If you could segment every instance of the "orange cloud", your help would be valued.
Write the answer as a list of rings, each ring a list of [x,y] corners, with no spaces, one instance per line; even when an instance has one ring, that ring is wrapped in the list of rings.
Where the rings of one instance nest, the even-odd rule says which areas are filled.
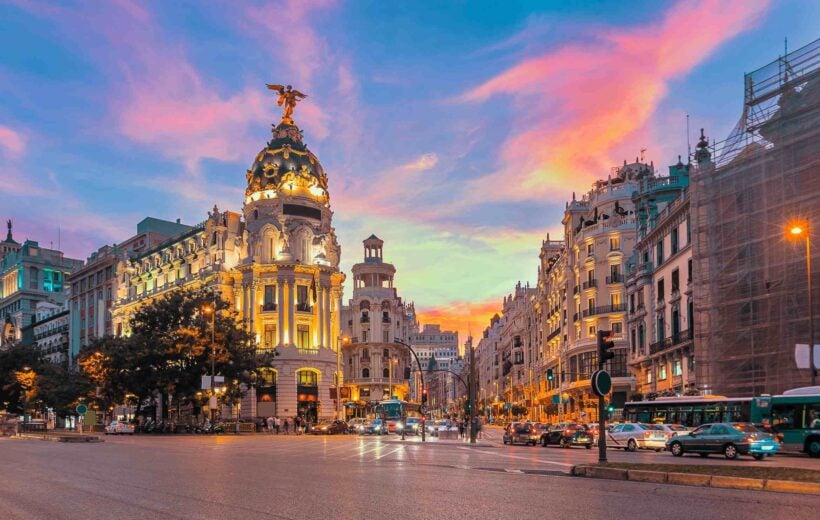
[[[474,343],[478,341],[483,330],[488,324],[494,314],[501,314],[501,303],[499,298],[493,298],[482,302],[455,301],[436,307],[423,307],[417,308],[417,316],[420,324],[440,324],[443,330],[457,331],[459,335],[459,341],[462,345],[469,335],[473,335]]]
[[[680,2],[666,12],[657,25],[598,30],[592,43],[567,45],[542,55],[528,58],[460,96],[461,102],[482,102],[501,96],[509,97],[517,114],[517,129],[502,146],[498,159],[503,168],[473,182],[465,200],[537,199],[550,196],[564,198],[569,186],[580,187],[579,182],[590,182],[605,175],[610,165],[619,163],[628,142],[634,150],[647,143],[646,125],[665,94],[670,81],[687,73],[720,45],[756,23],[768,5],[768,1],[724,0],[701,0],[694,2]]]

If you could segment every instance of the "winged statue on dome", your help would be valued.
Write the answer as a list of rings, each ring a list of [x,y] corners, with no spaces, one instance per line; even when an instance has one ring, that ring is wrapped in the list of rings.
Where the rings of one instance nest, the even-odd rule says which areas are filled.
[[[298,101],[305,99],[307,95],[293,89],[291,85],[266,84],[268,89],[278,92],[279,96],[277,102],[277,106],[284,106],[283,111],[282,122],[289,124],[293,124],[292,115]]]

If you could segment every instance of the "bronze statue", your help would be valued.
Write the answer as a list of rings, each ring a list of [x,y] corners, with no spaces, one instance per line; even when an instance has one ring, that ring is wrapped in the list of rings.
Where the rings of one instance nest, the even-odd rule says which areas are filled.
[[[292,115],[297,102],[307,97],[305,94],[293,89],[291,85],[284,86],[280,85],[266,84],[268,89],[276,91],[279,93],[279,97],[277,101],[277,106],[284,106],[282,120],[283,123],[289,124],[293,124]]]

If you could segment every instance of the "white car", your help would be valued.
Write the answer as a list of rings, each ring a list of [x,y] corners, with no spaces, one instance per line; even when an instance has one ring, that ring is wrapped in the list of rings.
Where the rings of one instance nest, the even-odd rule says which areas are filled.
[[[113,420],[110,424],[105,427],[105,431],[106,435],[111,434],[125,434],[134,435],[134,426],[129,423],[125,421]]]
[[[653,424],[652,426],[656,429],[662,431],[667,435],[667,439],[672,437],[689,435],[691,430],[685,426],[678,424]]]
[[[607,436],[607,447],[620,448],[633,452],[640,448],[645,449],[652,449],[656,451],[663,451],[666,445],[667,437],[666,433],[662,430],[657,429],[650,425],[639,423],[628,423],[614,425],[608,429]]]
[[[364,418],[352,418],[348,423],[350,432],[360,433],[364,433],[365,425],[367,424],[368,420]]]

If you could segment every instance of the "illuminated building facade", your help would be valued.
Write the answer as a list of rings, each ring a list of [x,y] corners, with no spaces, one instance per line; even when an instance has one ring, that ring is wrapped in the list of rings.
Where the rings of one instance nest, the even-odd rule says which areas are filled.
[[[273,137],[256,157],[246,176],[247,184],[242,212],[221,211],[215,206],[205,220],[158,245],[131,257],[118,271],[117,300],[111,313],[115,333],[127,334],[128,319],[139,306],[177,287],[209,287],[234,306],[244,326],[255,335],[261,353],[277,351],[270,366],[260,370],[255,387],[250,390],[241,407],[242,416],[302,416],[312,421],[335,416],[331,390],[335,384],[339,355],[340,308],[344,276],[339,270],[340,248],[333,228],[326,174],[317,158],[303,142],[301,130],[288,118],[283,121],[273,128]]]
[[[349,415],[356,413],[357,408],[365,407],[368,402],[390,398],[391,395],[398,399],[409,400],[412,359],[409,350],[393,341],[397,338],[405,343],[418,327],[413,302],[406,303],[398,296],[394,281],[396,270],[394,265],[383,261],[384,242],[373,234],[363,241],[364,251],[363,261],[354,265],[352,269],[354,287],[352,297],[342,311],[344,332],[343,359],[345,387],[341,395]]]

